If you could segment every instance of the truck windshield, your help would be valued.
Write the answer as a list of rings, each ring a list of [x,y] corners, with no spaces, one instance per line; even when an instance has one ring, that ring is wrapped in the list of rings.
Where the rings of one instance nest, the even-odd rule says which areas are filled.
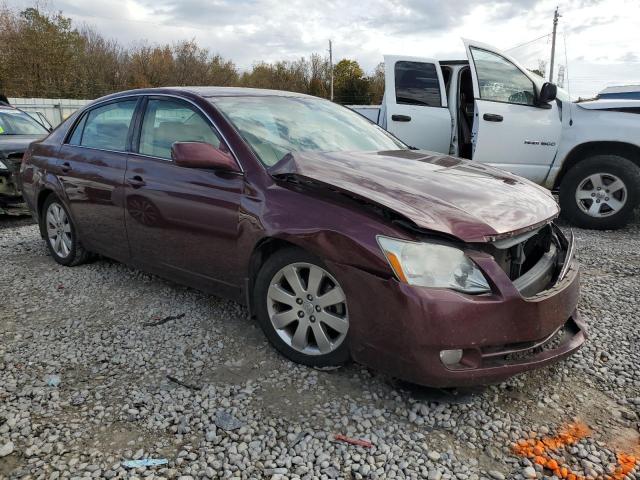
[[[0,110],[0,135],[45,135],[49,132],[40,124],[27,114],[18,110]]]
[[[300,97],[268,96],[236,96],[211,98],[210,100],[235,127],[265,165],[271,167],[289,153],[308,151],[324,152],[347,151],[373,151],[406,149],[406,146],[379,127],[358,114],[329,101],[312,97]]]

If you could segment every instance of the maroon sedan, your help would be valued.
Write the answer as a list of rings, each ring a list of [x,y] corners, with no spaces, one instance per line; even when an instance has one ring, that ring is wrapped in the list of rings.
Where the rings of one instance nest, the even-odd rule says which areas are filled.
[[[436,387],[494,382],[558,360],[577,350],[586,338],[577,310],[579,276],[572,243],[553,223],[559,208],[549,192],[525,180],[490,167],[442,155],[413,150],[356,113],[328,101],[300,94],[262,90],[202,87],[135,90],[99,98],[67,120],[47,138],[32,145],[24,157],[21,173],[24,193],[55,262],[73,267],[98,253],[181,283],[245,303],[274,346],[287,358],[311,366],[337,365],[352,359],[403,379]]]

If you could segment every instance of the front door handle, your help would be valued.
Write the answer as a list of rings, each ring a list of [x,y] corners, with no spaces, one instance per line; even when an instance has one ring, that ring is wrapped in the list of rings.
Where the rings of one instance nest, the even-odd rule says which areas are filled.
[[[407,122],[411,121],[411,116],[406,115],[394,114],[391,117],[392,120],[395,121],[403,122]]]
[[[127,180],[127,183],[133,187],[134,189],[142,187],[146,185],[146,183],[142,178],[141,176],[137,175],[133,177],[132,177]]]
[[[61,166],[60,168],[63,173],[67,173],[71,171],[72,169],[72,168],[69,162],[64,162]]]
[[[483,119],[487,121],[494,122],[501,122],[503,121],[503,117],[504,116],[496,114],[486,113],[483,115]]]

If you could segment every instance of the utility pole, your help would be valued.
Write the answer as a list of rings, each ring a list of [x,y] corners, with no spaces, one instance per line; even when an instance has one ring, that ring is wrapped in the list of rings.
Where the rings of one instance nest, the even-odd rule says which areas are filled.
[[[333,70],[332,51],[332,42],[333,41],[329,40],[329,57],[330,79],[330,100],[333,101],[334,99],[334,74]]]
[[[565,66],[563,65],[559,65],[558,71],[557,86],[561,88],[564,88],[565,74]]]
[[[549,82],[553,82],[554,63],[555,55],[556,33],[557,28],[558,20],[560,16],[558,12],[558,8],[557,6],[554,15],[553,24],[552,43],[551,54],[549,74]]]

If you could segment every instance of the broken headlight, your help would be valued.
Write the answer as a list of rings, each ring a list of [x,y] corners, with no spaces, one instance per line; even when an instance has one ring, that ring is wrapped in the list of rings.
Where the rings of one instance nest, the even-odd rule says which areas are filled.
[[[459,249],[447,245],[405,241],[382,236],[377,236],[378,242],[398,280],[411,285],[435,288],[445,288],[471,294],[478,294],[490,292],[490,287],[486,279],[476,264]]]

